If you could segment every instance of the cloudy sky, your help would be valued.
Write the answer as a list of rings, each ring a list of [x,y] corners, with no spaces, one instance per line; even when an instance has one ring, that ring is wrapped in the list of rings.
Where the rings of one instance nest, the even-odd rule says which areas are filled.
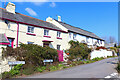
[[[62,17],[62,21],[77,27],[79,27],[86,30],[94,33],[100,37],[107,37],[111,36],[115,37],[116,40],[118,40],[118,3],[116,2],[48,2],[48,0],[40,0],[45,2],[24,2],[25,0],[22,2],[14,2],[12,3],[16,4],[16,12],[17,12],[30,16],[43,20],[47,20],[45,19],[50,16],[51,17],[57,19],[57,15],[60,15]],[[3,1],[2,6],[3,8],[5,3]],[[114,1],[116,0],[111,0]],[[34,0],[30,0],[32,1]],[[7,2],[6,3],[7,5]]]

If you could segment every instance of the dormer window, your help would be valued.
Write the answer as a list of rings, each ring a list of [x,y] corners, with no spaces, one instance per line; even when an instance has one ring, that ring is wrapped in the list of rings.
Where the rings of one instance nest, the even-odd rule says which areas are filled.
[[[57,31],[57,37],[61,37],[61,32]]]
[[[34,27],[30,26],[28,26],[28,33],[34,33]]]

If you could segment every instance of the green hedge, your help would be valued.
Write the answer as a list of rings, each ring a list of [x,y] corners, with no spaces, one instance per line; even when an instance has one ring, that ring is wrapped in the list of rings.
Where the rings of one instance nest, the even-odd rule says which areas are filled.
[[[7,47],[7,48],[3,50],[3,57],[13,56],[16,57],[17,60],[24,61],[27,63],[25,64],[32,64],[38,66],[39,65],[43,65],[43,60],[46,59],[53,59],[54,62],[58,61],[58,57],[57,50],[47,47],[42,47],[38,45],[32,44],[20,44],[20,47],[14,49],[14,48]]]

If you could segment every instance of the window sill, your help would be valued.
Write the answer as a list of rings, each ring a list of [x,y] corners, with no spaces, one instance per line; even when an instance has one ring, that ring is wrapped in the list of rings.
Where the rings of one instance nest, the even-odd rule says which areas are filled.
[[[51,38],[51,36],[48,36],[44,35],[43,37]]]
[[[57,37],[57,39],[61,39],[63,38]]]
[[[30,33],[25,33],[28,35],[36,36],[36,34]]]

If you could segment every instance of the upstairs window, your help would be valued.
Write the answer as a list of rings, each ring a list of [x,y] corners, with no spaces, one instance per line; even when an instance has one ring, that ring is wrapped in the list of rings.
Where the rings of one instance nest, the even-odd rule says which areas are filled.
[[[76,39],[76,34],[73,34],[73,39]]]
[[[7,23],[8,29],[10,29],[10,22],[7,20],[5,20],[6,25]]]
[[[28,26],[28,33],[34,33],[34,27],[30,26]]]
[[[61,32],[57,31],[57,37],[61,37]]]
[[[88,42],[89,38],[90,37],[86,37],[86,42],[89,43],[89,40]]]
[[[100,41],[101,43],[102,45],[102,41]]]
[[[71,33],[69,33],[69,37],[71,40]]]
[[[44,30],[44,35],[48,36],[49,34],[49,30],[45,29]]]

